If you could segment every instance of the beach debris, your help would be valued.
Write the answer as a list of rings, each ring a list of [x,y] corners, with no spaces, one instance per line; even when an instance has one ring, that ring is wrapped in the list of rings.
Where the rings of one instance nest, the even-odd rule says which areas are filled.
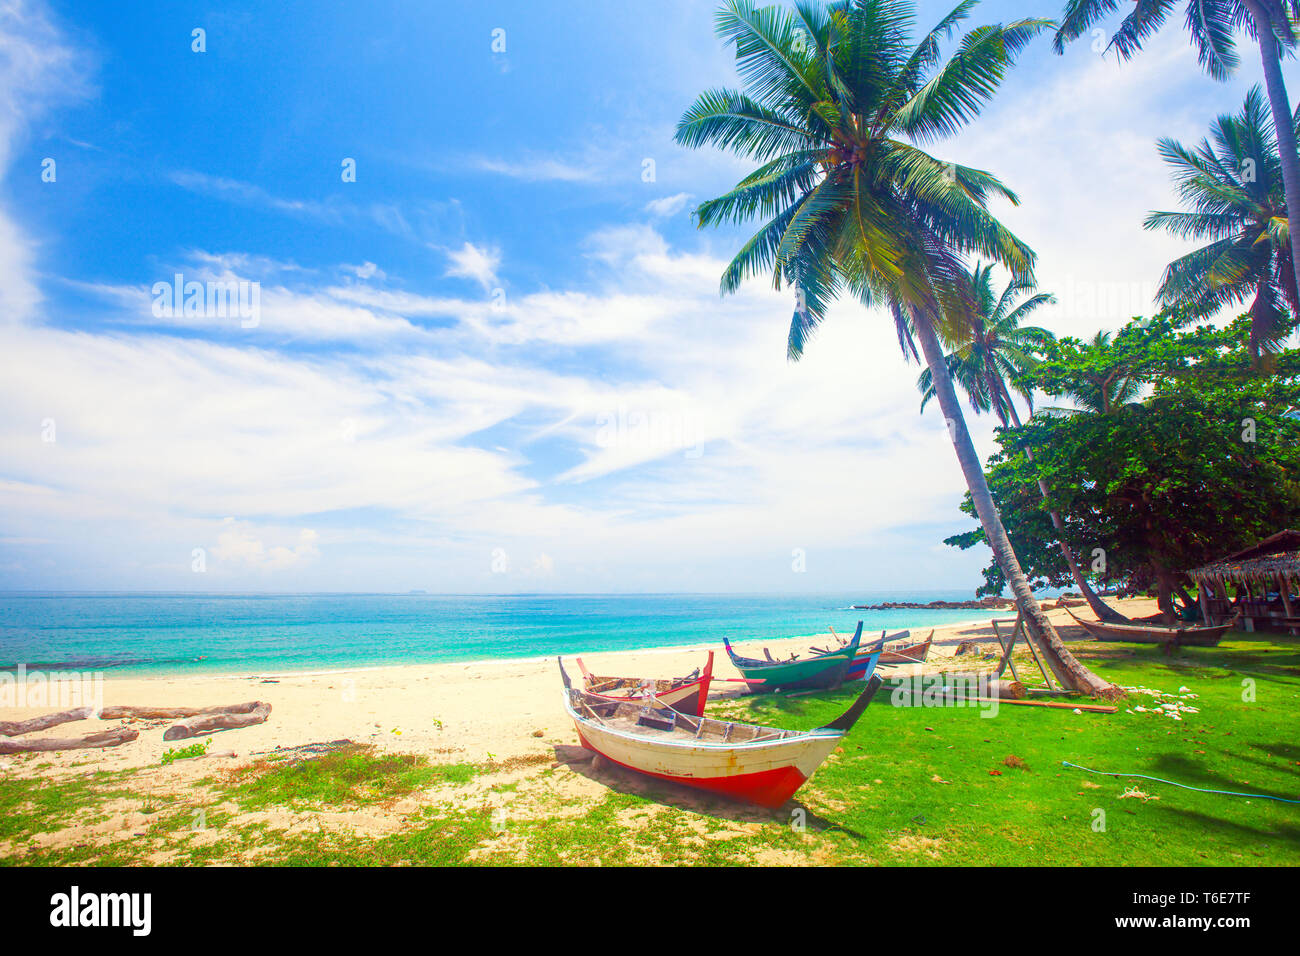
[[[139,736],[139,731],[125,727],[118,727],[110,730],[97,732],[80,738],[45,738],[19,741],[8,737],[0,737],[0,754],[55,751],[112,747],[119,746],[134,740]]]
[[[94,709],[90,705],[78,708],[19,721],[0,721],[0,736],[12,737],[45,729],[64,723],[91,718],[94,714]]]
[[[1182,701],[1198,699],[1199,695],[1192,693],[1184,686],[1179,688],[1179,693],[1166,692],[1144,687],[1123,688],[1130,693],[1147,695],[1156,699],[1152,707],[1134,705],[1133,712],[1164,716],[1177,721],[1182,721],[1185,714],[1199,714],[1199,709]]]
[[[243,704],[233,705],[218,712],[209,712],[181,720],[171,726],[164,734],[164,740],[168,741],[188,738],[200,733],[225,729],[237,729],[263,723],[269,718],[271,711],[271,704],[263,702],[256,701]]]
[[[1135,798],[1139,799],[1144,803],[1150,800],[1159,800],[1160,796],[1148,794],[1135,785],[1128,787],[1117,799]]]
[[[544,736],[544,732],[541,730],[536,730],[532,732],[532,737],[536,738],[540,738]]]

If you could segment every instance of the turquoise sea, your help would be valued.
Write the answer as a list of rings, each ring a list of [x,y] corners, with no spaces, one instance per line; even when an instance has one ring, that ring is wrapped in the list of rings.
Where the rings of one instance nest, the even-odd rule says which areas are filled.
[[[830,626],[849,634],[861,618],[867,633],[981,619],[991,615],[981,610],[850,610],[851,604],[967,599],[969,592],[936,591],[807,595],[681,594],[568,595],[298,594],[0,594],[0,669],[106,669],[125,674],[249,674],[345,667],[511,658],[717,643],[726,635],[733,644],[822,633]]]

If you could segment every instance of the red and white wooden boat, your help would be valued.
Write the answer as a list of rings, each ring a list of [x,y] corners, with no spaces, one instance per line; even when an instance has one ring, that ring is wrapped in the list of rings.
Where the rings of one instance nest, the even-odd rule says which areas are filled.
[[[588,672],[581,658],[576,659],[583,675],[585,693],[610,701],[643,701],[650,696],[681,713],[699,716],[703,714],[712,678],[714,652],[710,650],[704,668],[682,678],[670,679],[628,678],[593,675]]]
[[[933,628],[924,640],[915,640],[910,638],[910,633],[906,631],[894,638],[888,638],[879,661],[879,665],[917,664],[925,662],[932,643]],[[892,640],[897,643],[887,643]]]
[[[797,731],[684,715],[652,697],[637,701],[615,701],[573,688],[561,662],[565,704],[583,746],[616,764],[635,771],[770,808],[782,806],[819,767],[861,715],[882,683],[878,676],[873,676],[866,688],[844,714],[830,724],[812,731]]]

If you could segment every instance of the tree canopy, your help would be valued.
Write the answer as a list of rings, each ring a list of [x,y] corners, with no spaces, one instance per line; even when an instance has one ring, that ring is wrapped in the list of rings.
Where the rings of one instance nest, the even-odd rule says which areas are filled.
[[[1281,350],[1266,373],[1252,366],[1248,315],[1218,329],[1207,325],[1185,330],[1168,314],[1149,320],[1135,320],[1111,338],[1087,343],[1067,338],[1047,345],[1043,361],[1025,374],[1020,381],[1054,395],[1095,393],[1098,380],[1129,380],[1143,397],[1070,413],[1045,409],[1019,428],[999,429],[1000,451],[989,459],[988,483],[1026,573],[1041,586],[1061,586],[1070,580],[1047,510],[1061,514],[1066,540],[1102,582],[1121,582],[1136,590],[1156,589],[1163,611],[1171,612],[1170,598],[1184,587],[1186,570],[1236,550],[1300,519],[1300,350]],[[1004,583],[995,564],[985,569],[981,593],[1001,593]],[[963,550],[984,541],[981,528],[945,540]],[[1036,480],[1041,474],[1051,492],[1041,499]],[[968,498],[962,510],[974,514]]]

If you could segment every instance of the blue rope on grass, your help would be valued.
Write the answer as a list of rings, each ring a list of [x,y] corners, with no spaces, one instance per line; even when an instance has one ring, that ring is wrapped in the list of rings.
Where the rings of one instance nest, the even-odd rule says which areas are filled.
[[[1300,800],[1285,798],[1262,794],[1254,794],[1194,787],[1172,781],[1143,774],[1131,773],[1118,773],[1095,770],[1066,761],[1062,761],[1063,766],[1076,768],[1090,773],[1115,777],[1129,777],[1140,778],[1162,783],[1185,789],[1204,793],[1273,800],[1280,802],[1292,804],[1300,804]]]

